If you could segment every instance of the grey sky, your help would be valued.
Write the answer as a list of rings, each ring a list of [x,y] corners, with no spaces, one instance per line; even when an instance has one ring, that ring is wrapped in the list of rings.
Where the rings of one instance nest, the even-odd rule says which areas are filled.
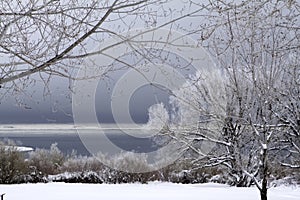
[[[72,106],[71,93],[69,89],[69,82],[67,79],[57,78],[53,78],[49,85],[50,94],[42,82],[38,82],[30,88],[26,88],[26,92],[15,95],[7,96],[3,99],[0,100],[0,124],[13,123],[73,123],[72,112]],[[149,86],[147,87],[143,87],[136,91],[131,98],[129,108],[133,120],[138,123],[146,123],[148,118],[147,109],[153,104],[161,102],[168,104],[168,95],[158,89]],[[114,122],[110,106],[110,88],[113,88],[113,82],[117,80],[117,79],[108,84],[103,83],[98,86],[97,96],[95,104],[99,121],[103,123],[112,123]],[[170,1],[167,5],[173,8],[181,7],[182,1]],[[173,14],[174,18],[184,14],[179,10],[175,10]],[[181,23],[184,25],[191,24],[182,19]],[[136,28],[140,28],[140,23],[135,23]],[[189,8],[192,10],[187,10],[186,12],[193,10],[193,8]],[[163,24],[163,21],[158,22]]]
[[[7,97],[3,99],[0,105],[0,124],[19,123],[73,123],[72,112],[71,92],[68,88],[68,81],[57,78],[50,84],[51,94],[44,96],[43,93],[43,88],[40,86],[35,86],[27,90],[25,95],[20,93],[20,95]],[[148,119],[147,109],[154,104],[160,102],[168,103],[168,97],[166,93],[152,86],[144,86],[136,91],[133,95],[130,101],[129,109],[133,120],[138,123],[145,123]],[[111,92],[109,88],[113,87],[108,83],[100,82],[97,92],[95,105],[99,122],[104,123],[113,123],[114,121],[111,110],[110,99]]]
[[[30,87],[23,93],[18,93],[17,95],[9,96],[2,100],[0,106],[0,124],[19,123],[73,123],[72,108],[72,94],[69,88],[70,83],[68,79],[59,77],[52,77],[51,81],[47,85],[47,87],[40,81]],[[167,91],[162,90],[155,86],[145,85],[136,90],[131,97],[129,104],[129,111],[134,122],[139,123],[146,123],[148,119],[148,108],[152,105],[158,103],[163,102],[168,110],[169,95]],[[125,70],[118,66],[123,70],[118,70],[107,74],[107,78],[100,80],[98,83],[97,91],[95,97],[95,107],[99,123],[115,123],[112,113],[111,104],[111,97],[112,91],[116,83],[129,69]],[[165,63],[174,66],[178,66],[177,70],[185,76],[194,72],[188,62],[174,54],[170,53],[166,54],[169,60]],[[154,59],[151,61],[161,63],[160,59],[156,60]],[[124,123],[129,123],[128,119],[122,119]],[[130,58],[127,57],[127,61],[130,62]]]

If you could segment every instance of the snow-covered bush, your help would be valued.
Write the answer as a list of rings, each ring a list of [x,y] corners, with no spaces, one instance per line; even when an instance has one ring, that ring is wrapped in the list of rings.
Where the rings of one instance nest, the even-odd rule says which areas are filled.
[[[108,157],[108,156],[97,154],[98,158],[100,155],[101,159],[101,160],[105,160],[105,163],[110,164],[108,165],[113,167],[111,168],[107,168],[104,173],[107,177],[103,178],[109,182],[116,183],[124,183],[141,182],[145,183],[149,181],[151,178],[154,170],[150,164],[148,164],[146,154],[139,154],[138,156],[132,152],[124,152],[119,154],[112,157]],[[149,173],[138,173],[142,171],[149,171]]]
[[[111,163],[110,166],[113,166],[114,169],[116,169],[129,172],[134,173],[142,171],[151,171],[153,170],[147,161],[147,155],[145,154],[139,154],[137,155],[132,152],[123,152],[125,153],[121,153],[113,157],[107,157],[106,159]]]
[[[83,171],[85,172],[75,172],[71,173],[67,172],[61,174],[49,176],[49,180],[55,182],[75,183],[103,183],[103,180],[100,174],[95,172],[87,171]]]
[[[10,144],[9,147],[11,148],[7,148],[3,143],[0,143],[0,184],[7,184],[18,183],[22,182],[23,176],[27,174],[28,171],[28,167],[24,159],[24,154],[21,152],[17,151],[17,150],[14,146]]]
[[[169,114],[165,107],[163,103],[158,103],[160,104],[155,104],[151,106],[148,110],[149,119],[145,127],[147,129],[157,129],[159,130],[164,129],[168,127],[169,119]]]
[[[68,172],[78,172],[91,171],[95,171],[95,172],[103,170],[105,167],[96,157],[78,156],[71,156],[66,159],[61,167],[61,171],[63,172],[67,171]]]
[[[46,175],[51,174],[56,174],[60,172],[61,167],[65,161],[65,157],[62,152],[61,152],[57,146],[57,143],[55,143],[51,145],[50,150],[44,149],[37,149],[33,152],[30,152],[28,161],[30,165],[31,166],[36,167],[37,173],[41,173]]]
[[[194,162],[193,158],[186,156],[169,165],[158,170],[154,170],[154,166],[150,165],[147,161],[147,157],[144,153],[137,156],[131,152],[126,152],[113,156],[98,154],[98,157],[93,157],[70,155],[65,155],[58,149],[56,144],[53,144],[49,150],[41,149],[31,152],[28,159],[24,160],[24,154],[17,151],[13,148],[8,149],[0,145],[0,183],[31,183],[55,181],[56,182],[81,183],[135,183],[133,182],[147,183],[151,181],[156,181],[180,183],[200,183],[213,182],[234,185],[239,178],[234,176],[228,168],[219,165],[213,166],[208,165],[206,160],[199,162]],[[269,167],[272,174],[270,178],[270,186],[274,186],[280,184],[291,184],[300,183],[299,169],[287,169],[283,166],[277,165],[273,165]],[[147,170],[147,173],[140,173],[138,172]],[[112,168],[107,166],[114,166]]]

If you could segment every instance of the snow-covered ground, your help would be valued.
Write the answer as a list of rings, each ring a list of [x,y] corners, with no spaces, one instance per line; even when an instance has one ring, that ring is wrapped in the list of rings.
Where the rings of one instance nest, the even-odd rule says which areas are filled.
[[[121,184],[117,185],[97,184],[75,184],[59,183],[37,184],[7,185],[0,185],[0,194],[6,193],[4,200],[20,200],[24,199],[37,200],[86,200],[156,200],[202,200],[200,199],[207,200],[256,200],[260,199],[258,191],[255,187],[249,188],[241,188],[231,187],[224,185],[210,183],[208,184],[199,184],[189,185],[153,182],[148,184]],[[300,187],[289,186],[289,187],[280,186],[280,187],[271,188],[269,191],[269,200],[300,200]]]

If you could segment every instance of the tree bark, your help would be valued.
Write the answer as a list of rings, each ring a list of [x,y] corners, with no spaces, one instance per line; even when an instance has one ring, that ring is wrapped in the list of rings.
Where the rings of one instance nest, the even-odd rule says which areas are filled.
[[[261,191],[260,189],[261,200],[267,200],[267,181],[265,178],[263,181]]]
[[[267,155],[267,148],[266,150],[263,146],[262,162],[264,164],[260,167],[262,167],[262,183],[260,191],[261,199],[262,200],[267,200],[267,192],[268,188],[267,185],[268,179],[267,181],[268,177],[268,172]]]

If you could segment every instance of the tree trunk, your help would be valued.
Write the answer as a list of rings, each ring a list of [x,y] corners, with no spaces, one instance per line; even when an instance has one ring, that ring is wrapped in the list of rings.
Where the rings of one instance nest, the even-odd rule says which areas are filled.
[[[267,200],[267,181],[265,178],[263,181],[261,191],[260,189],[261,200]]]
[[[261,196],[261,200],[267,200],[267,193],[268,187],[267,188],[268,177],[268,172],[267,155],[267,149],[265,148],[263,148],[262,160],[262,164],[263,163],[261,167],[262,167],[262,184],[260,192]]]

